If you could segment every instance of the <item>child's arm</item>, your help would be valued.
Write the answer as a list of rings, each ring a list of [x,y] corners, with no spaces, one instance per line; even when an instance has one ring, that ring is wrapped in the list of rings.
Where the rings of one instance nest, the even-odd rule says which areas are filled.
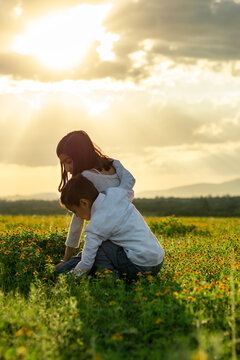
[[[133,186],[135,185],[136,180],[128,170],[124,168],[120,161],[116,160],[114,160],[113,163],[114,169],[115,167],[118,176],[120,180],[120,184],[119,187],[126,189],[128,192],[128,197],[132,200],[134,196]]]
[[[88,232],[85,237],[85,243],[83,248],[81,261],[80,261],[71,273],[81,276],[82,275],[89,272],[94,264],[97,253],[99,247],[105,239],[105,238],[99,235],[92,233]]]
[[[56,271],[58,268],[69,260],[71,259],[74,249],[74,248],[67,246],[66,245],[65,252],[65,253],[63,258],[60,263],[59,263],[56,265],[55,266]]]
[[[66,240],[65,245],[72,248],[77,248],[79,247],[80,239],[83,229],[84,224],[84,220],[78,217],[74,214],[73,214],[70,225],[68,235]]]
[[[79,218],[74,214],[72,217],[69,229],[67,238],[65,243],[66,247],[64,256],[61,262],[56,265],[55,266],[56,269],[69,260],[72,256],[74,249],[79,247],[80,240],[84,224],[84,220]]]

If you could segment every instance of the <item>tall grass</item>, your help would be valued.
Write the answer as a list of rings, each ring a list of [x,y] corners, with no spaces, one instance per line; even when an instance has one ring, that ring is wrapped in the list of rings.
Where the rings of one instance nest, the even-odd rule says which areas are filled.
[[[64,252],[64,244],[70,218],[65,216],[49,217],[5,217],[0,218],[0,271],[1,281],[0,332],[0,359],[92,359],[96,360],[145,359],[188,360],[229,359],[236,360],[240,355],[239,327],[240,323],[240,288],[239,219],[163,218],[150,218],[146,220],[159,239],[165,250],[166,256],[164,266],[156,278],[146,274],[133,283],[129,283],[123,279],[114,279],[109,271],[99,271],[96,277],[67,278],[64,274],[55,282],[52,272],[54,263],[58,262]]]

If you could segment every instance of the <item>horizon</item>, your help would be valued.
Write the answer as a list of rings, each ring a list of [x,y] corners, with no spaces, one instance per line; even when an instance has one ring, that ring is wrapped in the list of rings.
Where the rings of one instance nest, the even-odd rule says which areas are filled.
[[[239,160],[240,154],[240,48],[239,29],[240,2],[236,0],[180,0],[176,2],[149,0],[118,1],[114,0],[68,0],[41,2],[17,1],[1,3],[0,21],[0,106],[0,138],[1,146],[0,161],[1,181],[3,196],[51,192],[56,191],[60,181],[60,168],[56,153],[56,146],[62,137],[72,130],[85,130],[93,141],[109,156],[119,160],[136,178],[135,192],[154,191],[200,183],[222,183],[240,176]]]
[[[239,181],[240,183],[240,177],[225,182],[215,183],[209,183],[203,182],[201,183],[187,184],[180,186],[167,188],[165,189],[145,190],[138,192],[135,191],[135,198],[143,196],[147,198],[151,198],[160,196],[164,196],[164,190],[168,194],[166,197],[174,196],[175,197],[181,197],[177,192],[180,189],[184,189],[186,192],[195,187],[207,186],[211,187],[212,186],[220,186]],[[34,193],[18,194],[4,195],[0,195],[0,200],[15,198],[27,198],[34,199],[35,196],[38,200],[44,199],[47,197],[51,197],[51,200],[55,194],[57,200],[58,191],[54,192],[46,192]],[[202,190],[204,193],[201,194],[201,189],[198,191],[198,195],[194,195],[188,194],[190,195],[183,194],[182,197],[189,197],[200,196],[206,197],[211,196],[238,196],[238,192],[236,195],[236,189],[230,188],[229,192],[223,193],[217,195],[217,191],[215,188],[215,194],[211,193],[210,189],[208,194],[206,191],[206,189]],[[169,195],[172,190],[173,195]],[[240,186],[239,188],[239,196],[240,194]],[[174,195],[174,192],[177,194],[178,195]],[[33,198],[30,197],[33,196]],[[39,196],[39,198],[36,197]]]

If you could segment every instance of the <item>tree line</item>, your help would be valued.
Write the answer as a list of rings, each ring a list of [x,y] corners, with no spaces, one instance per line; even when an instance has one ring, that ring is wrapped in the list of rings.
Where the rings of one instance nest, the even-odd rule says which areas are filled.
[[[161,197],[157,197],[153,199],[145,198],[136,198],[133,202],[137,209],[145,216],[168,216],[172,215],[181,216],[196,216],[232,217],[240,217],[240,196],[234,196],[212,197],[183,198],[176,198],[172,197],[168,198]],[[14,201],[0,200],[0,214],[19,215],[51,215],[66,214],[68,211],[60,206],[59,201],[33,200],[18,200]]]

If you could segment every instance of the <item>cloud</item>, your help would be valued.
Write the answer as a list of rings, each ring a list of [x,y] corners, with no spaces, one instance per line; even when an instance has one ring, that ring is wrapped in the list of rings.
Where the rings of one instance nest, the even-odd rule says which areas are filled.
[[[6,163],[22,165],[33,167],[44,166],[52,166],[57,164],[56,147],[61,138],[67,133],[75,129],[79,129],[83,128],[85,124],[90,122],[89,121],[87,114],[79,110],[77,112],[73,109],[67,108],[63,105],[53,103],[43,109],[32,114],[29,121],[24,123],[21,119],[15,119],[15,124],[13,120],[11,125],[20,129],[20,134],[10,131],[9,125],[1,132],[1,140],[6,138],[5,144],[2,148],[1,161]],[[11,144],[10,152],[8,151],[9,143]],[[90,128],[89,124],[86,128]]]
[[[150,76],[156,64],[162,56],[168,57],[177,64],[184,63],[188,61],[196,62],[200,59],[205,59],[209,61],[209,67],[217,72],[221,71],[223,65],[230,61],[233,62],[232,76],[239,76],[239,69],[233,64],[240,58],[240,39],[239,35],[240,29],[240,2],[230,1],[215,2],[211,0],[181,0],[175,1],[163,0],[159,1],[153,0],[142,0],[134,1],[122,0],[121,2],[113,1],[114,6],[105,20],[104,25],[107,32],[120,35],[120,39],[114,43],[115,60],[109,61],[104,61],[100,59],[96,49],[99,44],[93,43],[85,59],[80,61],[78,65],[70,70],[58,72],[43,67],[32,57],[17,56],[16,54],[6,53],[6,49],[0,53],[0,65],[1,73],[10,75],[20,79],[36,78],[42,81],[59,81],[65,79],[95,79],[109,77],[113,79],[130,79],[137,82]],[[10,37],[16,34],[22,33],[28,21],[45,15],[55,11],[64,10],[80,4],[84,1],[70,0],[57,0],[35,2],[28,0],[1,2],[0,28],[1,32],[0,45],[4,49],[10,42]],[[136,61],[132,55],[139,52],[143,54],[144,60],[140,65],[136,65]],[[22,9],[22,15],[18,17],[14,16],[14,9],[19,5]],[[109,1],[88,1],[89,4],[98,5]]]
[[[31,168],[34,174],[38,174],[41,166],[43,177],[55,170],[44,172],[44,168],[54,168],[58,163],[56,152],[56,147],[60,139],[70,131],[82,129],[86,131],[95,143],[109,156],[120,159],[125,166],[137,177],[136,191],[163,188],[190,183],[206,181],[220,182],[240,175],[238,164],[240,153],[240,121],[239,106],[232,108],[227,105],[215,106],[209,102],[193,103],[170,103],[149,105],[146,93],[128,91],[116,92],[108,91],[102,92],[89,90],[75,95],[62,92],[43,94],[38,93],[6,95],[0,95],[0,141],[1,145],[0,162],[9,166],[14,164],[24,166],[27,170]],[[107,105],[104,111],[97,114],[91,114],[92,106],[101,104],[108,98]],[[40,102],[38,110],[34,109],[34,97]]]
[[[204,144],[208,146],[226,144],[230,142],[238,144],[240,136],[240,116],[236,108],[229,109],[229,105],[215,106],[209,102],[188,104],[180,102],[148,105],[146,93],[129,91],[113,94],[111,90],[103,93],[89,91],[67,96],[65,92],[44,94],[0,95],[0,102],[1,109],[0,122],[1,126],[0,139],[1,147],[0,162],[30,166],[47,166],[56,165],[57,161],[55,152],[58,141],[67,133],[73,130],[82,129],[88,132],[94,142],[100,146],[107,155],[131,153],[135,156],[145,156],[146,148],[155,148],[164,149],[173,147],[192,146],[200,147]],[[106,104],[103,111],[98,114],[92,112],[93,108],[104,103]],[[37,110],[33,107],[37,100]]]
[[[36,2],[31,1],[33,0],[20,0],[20,4],[23,10],[24,11],[30,16],[37,16],[51,12],[65,9],[87,3],[93,5],[98,5],[111,2],[113,1],[105,0],[52,0],[43,0]]]
[[[179,57],[202,58],[218,60],[233,60],[239,58],[240,39],[238,35],[240,28],[239,18],[240,14],[240,4],[233,1],[226,1],[214,4],[212,0],[179,0],[174,2],[166,0],[158,1],[152,0],[148,1],[140,0],[136,2],[124,1],[119,4],[106,20],[106,24],[111,31],[118,33],[121,37],[121,41],[116,44],[116,52],[122,53],[125,43],[126,45],[127,54],[131,48],[133,52],[141,47],[141,42],[147,39],[153,40],[153,47],[150,53],[155,54],[167,55],[173,58]]]
[[[102,63],[96,51],[97,44],[88,51],[87,57],[81,61],[79,65],[68,70],[52,70],[42,64],[32,55],[23,55],[15,53],[8,53],[0,54],[0,74],[10,76],[14,79],[18,80],[29,79],[44,82],[52,82],[61,81],[66,79],[73,80],[90,80],[110,77],[116,80],[120,80],[125,77],[130,78],[142,77],[143,75],[138,70],[138,74],[130,68],[128,66],[128,62],[121,61],[117,62],[106,61]]]

